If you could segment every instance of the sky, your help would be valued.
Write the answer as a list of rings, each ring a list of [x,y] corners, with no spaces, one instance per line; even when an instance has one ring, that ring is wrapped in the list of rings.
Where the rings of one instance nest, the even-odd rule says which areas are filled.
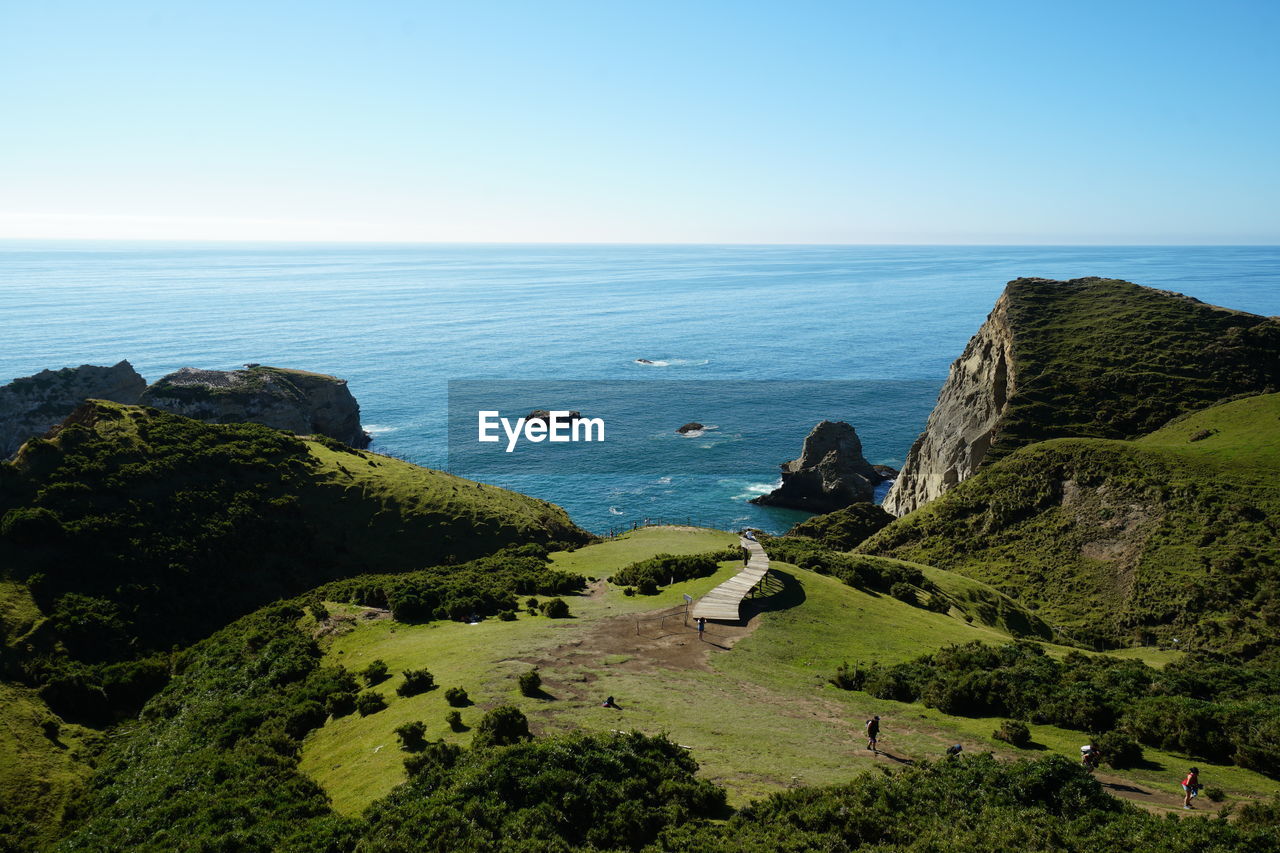
[[[0,238],[462,242],[1081,244],[1280,244],[1280,2],[1111,0],[1107,2],[653,2],[377,2],[87,2],[0,0]]]

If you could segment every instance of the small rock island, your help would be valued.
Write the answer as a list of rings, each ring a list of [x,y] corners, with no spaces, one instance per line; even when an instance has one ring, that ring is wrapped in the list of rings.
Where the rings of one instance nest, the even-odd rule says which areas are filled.
[[[875,486],[885,479],[862,455],[862,446],[854,428],[846,422],[821,421],[805,439],[800,457],[781,464],[782,484],[770,493],[751,499],[752,504],[792,508],[818,513],[826,513],[841,509],[855,503],[873,501]]]

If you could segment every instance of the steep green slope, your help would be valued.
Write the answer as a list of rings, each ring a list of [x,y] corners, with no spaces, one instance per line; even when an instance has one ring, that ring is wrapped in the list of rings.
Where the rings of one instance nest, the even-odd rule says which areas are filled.
[[[1136,442],[1062,438],[1023,448],[875,534],[858,551],[922,562],[986,581],[1006,593],[1038,607],[1041,617],[1080,640],[1110,644],[1157,643],[1254,655],[1276,645],[1280,635],[1280,394],[1241,399],[1197,412]]]
[[[1063,282],[1020,278],[1008,284],[1008,325],[1013,331],[1013,357],[1017,380],[987,458],[991,462],[1028,443],[1054,437],[1133,438],[1156,429],[1173,417],[1238,393],[1280,390],[1280,320],[1212,306],[1189,297],[1118,280],[1087,278]]]
[[[29,442],[13,462],[0,464],[0,673],[35,711],[9,714],[10,737],[0,740],[0,795],[23,815],[56,819],[69,788],[83,773],[88,752],[63,749],[42,734],[40,719],[101,726],[130,715],[169,678],[176,659],[172,651],[271,601],[297,594],[325,581],[369,571],[398,572],[466,560],[517,543],[581,542],[587,538],[559,508],[545,502],[350,448],[330,439],[303,439],[255,424],[211,425],[150,409],[93,401],[78,410],[55,438]]]

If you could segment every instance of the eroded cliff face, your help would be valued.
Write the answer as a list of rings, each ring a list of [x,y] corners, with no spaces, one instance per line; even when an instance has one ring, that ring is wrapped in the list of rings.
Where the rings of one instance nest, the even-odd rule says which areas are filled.
[[[9,458],[28,439],[43,435],[59,424],[87,399],[98,399],[127,404],[136,404],[147,384],[126,359],[111,367],[88,365],[51,370],[47,369],[35,375],[18,379],[0,388],[0,459]]]
[[[989,316],[952,366],[924,431],[912,445],[905,463],[883,503],[885,509],[898,517],[912,511],[975,473],[996,437],[1002,416],[1016,387],[1013,353],[1013,334],[1008,321],[1008,293],[999,298]]]
[[[325,435],[357,448],[367,447],[371,437],[361,428],[359,408],[345,381],[329,375],[261,366],[255,366],[244,370],[222,371],[183,368],[164,377],[146,389],[141,398],[141,404],[211,423],[253,422],[299,434]]]
[[[774,491],[750,500],[755,504],[787,507],[821,513],[831,512],[858,502],[872,501],[874,488],[883,478],[862,456],[862,446],[854,428],[846,422],[823,421],[816,426],[805,439],[800,457],[782,464],[781,469],[782,484]]]

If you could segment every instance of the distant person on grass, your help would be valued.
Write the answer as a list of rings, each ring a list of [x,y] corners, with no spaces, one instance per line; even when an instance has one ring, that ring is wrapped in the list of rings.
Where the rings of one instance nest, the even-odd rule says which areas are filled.
[[[606,700],[602,703],[602,707],[616,709],[620,709],[620,706],[616,704],[615,698],[612,696],[608,696]]]
[[[1198,768],[1192,766],[1187,775],[1181,783],[1184,789],[1184,809],[1192,809],[1191,800],[1197,796],[1200,787],[1198,777]]]
[[[700,616],[697,620],[697,629],[700,641],[704,639],[704,635],[706,623],[706,619]]]
[[[880,727],[880,719],[877,714],[866,722],[865,727],[868,740],[867,749],[878,754],[877,744]]]

